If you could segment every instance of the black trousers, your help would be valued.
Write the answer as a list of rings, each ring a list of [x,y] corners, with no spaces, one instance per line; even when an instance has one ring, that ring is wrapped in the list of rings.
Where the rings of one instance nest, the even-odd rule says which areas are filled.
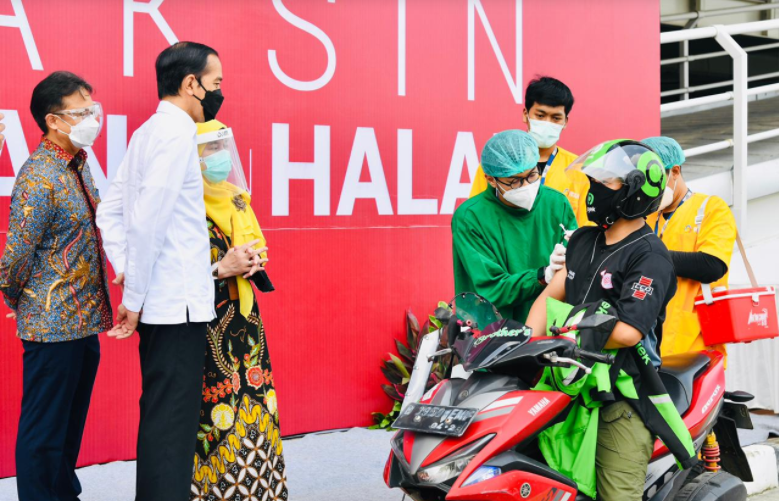
[[[17,488],[20,501],[77,501],[82,490],[75,470],[94,383],[100,359],[100,345],[97,335],[82,339],[52,343],[23,341],[23,395],[16,447]]]
[[[139,349],[142,377],[142,395],[140,401],[140,419],[137,448],[136,501],[188,501],[193,470],[197,431],[199,427],[205,353],[206,349],[207,323],[190,323],[185,324],[167,325],[139,324],[138,330],[140,337]]]

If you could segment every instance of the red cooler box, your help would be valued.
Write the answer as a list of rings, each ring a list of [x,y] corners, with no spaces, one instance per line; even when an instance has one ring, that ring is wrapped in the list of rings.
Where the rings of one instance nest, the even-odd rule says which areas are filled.
[[[774,287],[757,287],[753,288],[713,291],[708,305],[703,295],[696,297],[695,305],[701,328],[702,335],[706,345],[733,343],[746,343],[760,339],[773,338],[779,336],[779,323],[777,319],[776,293]]]

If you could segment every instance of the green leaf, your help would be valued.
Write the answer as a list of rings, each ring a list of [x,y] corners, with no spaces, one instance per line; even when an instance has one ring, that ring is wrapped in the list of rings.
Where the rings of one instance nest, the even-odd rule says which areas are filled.
[[[402,397],[395,388],[394,386],[390,385],[382,385],[382,388],[387,395],[392,399],[396,401],[402,401],[403,399]]]
[[[404,345],[397,339],[395,341],[398,352],[402,357],[412,365],[415,359],[415,355],[411,351],[409,348]]]
[[[441,322],[436,318],[432,315],[429,316],[429,321],[431,325],[435,327],[434,331],[435,330],[440,329],[442,326]]]
[[[212,427],[209,425],[205,424],[201,424],[201,428],[207,433],[209,433],[212,431]]]
[[[399,402],[396,401],[393,406],[393,411],[397,411],[398,412],[401,410],[402,404],[403,403]]]
[[[385,377],[390,383],[395,384],[401,383],[404,377],[398,372],[396,367],[390,361],[387,366],[381,367],[381,370]]]
[[[261,345],[257,344],[252,347],[250,355],[252,357],[256,355],[260,352],[261,348]]]
[[[208,454],[210,450],[210,446],[208,441],[206,439],[203,443],[204,451],[207,455]]]
[[[232,353],[233,350],[231,341],[229,339],[228,342],[228,352],[231,353]]]
[[[410,379],[408,378],[403,378],[401,382],[401,384],[404,384],[405,385],[409,383]]]
[[[415,349],[418,345],[418,336],[420,331],[419,322],[410,310],[406,310],[406,315],[407,339],[407,344],[410,348]]]
[[[443,301],[439,301],[437,306],[438,308],[442,308],[449,309],[449,304]]]
[[[254,366],[258,365],[258,357],[259,356],[255,355],[251,358],[251,365]]]
[[[372,425],[367,428],[370,430],[377,430],[382,428],[377,424],[376,425]]]
[[[251,336],[247,336],[248,344],[251,346],[255,346],[256,343],[255,342]]]
[[[386,418],[382,420],[380,424],[381,427],[385,427],[390,425],[390,420],[387,418]]]
[[[213,435],[215,440],[218,441],[219,441],[221,437],[220,432],[221,431],[217,428],[213,428]]]
[[[204,440],[205,440],[206,435],[204,432],[200,431],[197,434],[197,439],[201,441]]]
[[[389,355],[393,362],[400,372],[404,377],[408,378],[411,376],[410,375],[406,367],[402,361],[396,356],[395,355],[390,353]]]

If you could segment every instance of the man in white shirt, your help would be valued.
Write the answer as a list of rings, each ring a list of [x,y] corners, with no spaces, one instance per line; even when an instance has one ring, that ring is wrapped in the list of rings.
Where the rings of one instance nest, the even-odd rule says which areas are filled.
[[[209,237],[207,232],[202,180],[196,144],[196,123],[213,119],[223,99],[221,94],[222,68],[217,52],[202,44],[182,42],[165,49],[158,57],[156,63],[158,94],[161,101],[155,114],[134,133],[115,178],[97,210],[97,224],[101,231],[106,253],[117,274],[115,283],[123,284],[123,297],[115,326],[108,336],[120,339],[128,337],[137,329],[140,337],[139,351],[143,378],[137,451],[136,501],[188,500],[199,419],[207,325],[215,317],[213,280],[211,274]]]

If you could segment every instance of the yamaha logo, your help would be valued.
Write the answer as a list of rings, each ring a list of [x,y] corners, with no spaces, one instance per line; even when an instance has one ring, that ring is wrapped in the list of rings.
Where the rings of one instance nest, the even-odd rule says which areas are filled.
[[[520,494],[522,498],[527,498],[530,496],[531,492],[531,487],[529,483],[523,483],[520,489]]]

